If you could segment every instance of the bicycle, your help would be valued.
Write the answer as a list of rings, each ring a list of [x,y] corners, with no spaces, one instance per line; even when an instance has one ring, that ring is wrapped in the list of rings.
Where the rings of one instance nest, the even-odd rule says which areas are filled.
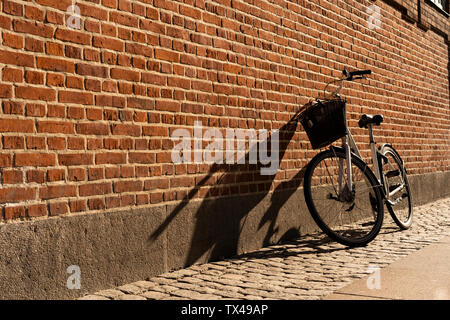
[[[384,202],[396,224],[402,229],[407,229],[411,226],[413,210],[410,188],[404,163],[396,150],[389,144],[383,144],[377,149],[372,126],[381,124],[384,119],[382,115],[373,115],[363,114],[358,123],[359,127],[368,129],[372,162],[375,172],[370,169],[368,163],[363,160],[347,124],[346,113],[346,100],[339,96],[344,81],[350,81],[367,78],[365,76],[371,74],[371,70],[359,70],[351,72],[344,69],[342,77],[327,84],[324,92],[331,83],[339,82],[339,87],[327,98],[319,99],[306,105],[305,110],[299,114],[299,118],[314,149],[324,148],[341,138],[342,146],[331,145],[328,149],[317,154],[307,165],[304,177],[304,194],[307,206],[313,218],[322,231],[332,239],[347,246],[365,246],[376,237],[382,226],[384,214]]]

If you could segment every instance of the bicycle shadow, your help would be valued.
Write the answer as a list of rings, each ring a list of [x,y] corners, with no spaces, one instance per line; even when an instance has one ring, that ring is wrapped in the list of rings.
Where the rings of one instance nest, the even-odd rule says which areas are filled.
[[[293,256],[297,256],[311,254],[326,254],[349,249],[349,248],[336,242],[324,234],[321,234],[313,239],[309,237],[300,237],[294,240],[283,241],[282,247],[274,246],[255,251],[230,257],[229,261],[246,259],[244,260],[248,261],[273,258],[280,258],[284,259]]]
[[[271,194],[269,192],[276,175],[262,175],[260,170],[264,167],[259,162],[255,164],[217,164],[212,165],[207,175],[192,188],[181,202],[172,208],[167,207],[170,212],[162,224],[151,234],[148,241],[153,241],[170,228],[175,228],[168,233],[168,246],[180,241],[179,237],[186,237],[186,243],[177,248],[169,248],[169,255],[179,262],[173,267],[185,267],[200,262],[213,261],[245,251],[241,234],[245,227],[247,235],[250,229],[260,234],[260,247],[283,241],[300,237],[299,226],[293,227],[287,230],[279,230],[277,223],[279,211],[302,184],[305,168],[303,168],[293,177],[276,185]],[[257,192],[250,192],[245,196],[237,196],[243,189],[239,186],[238,192],[230,197],[213,199],[208,198],[202,199],[200,205],[191,206],[191,201],[198,195],[201,188],[208,185],[211,178],[221,172],[221,176],[209,190],[208,195],[220,195],[223,188],[233,181],[238,184],[249,180],[258,182],[253,187],[257,186]],[[299,111],[284,125],[279,130],[279,145],[278,158],[281,165],[287,149],[297,129]],[[259,148],[262,142],[256,144],[245,155],[246,163],[248,163],[249,155],[256,150],[252,149]],[[249,218],[249,214],[255,212],[255,217],[262,216],[261,220],[255,222],[253,217]],[[269,206],[265,205],[258,206],[262,200],[271,202]],[[265,142],[269,150],[271,135]],[[190,228],[191,223],[195,225]]]

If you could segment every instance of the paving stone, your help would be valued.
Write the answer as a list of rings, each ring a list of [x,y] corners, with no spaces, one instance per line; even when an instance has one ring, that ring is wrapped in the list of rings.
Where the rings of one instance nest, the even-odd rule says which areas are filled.
[[[149,290],[158,285],[155,282],[147,281],[142,280],[144,281],[138,281],[133,283],[133,285],[137,286],[145,290]]]
[[[78,299],[79,300],[111,300],[106,297],[100,295],[96,295],[92,294],[93,295],[86,295]]]
[[[132,294],[125,294],[127,295],[122,295],[117,298],[119,300],[148,300],[145,297]]]
[[[131,294],[137,294],[141,293],[144,289],[143,288],[133,284],[127,284],[119,287],[117,289],[123,292]]]
[[[146,291],[141,294],[139,294],[147,299],[158,300],[162,300],[170,296],[170,295],[161,292],[155,291]]]
[[[124,295],[125,293],[119,290],[113,289],[106,289],[108,290],[103,290],[96,293],[98,295],[100,295],[109,298],[115,298],[121,295]]]

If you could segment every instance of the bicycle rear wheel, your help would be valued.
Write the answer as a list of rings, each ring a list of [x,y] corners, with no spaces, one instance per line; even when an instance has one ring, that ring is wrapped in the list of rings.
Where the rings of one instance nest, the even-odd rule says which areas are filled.
[[[362,160],[353,155],[351,161],[352,183],[352,191],[347,186],[347,169],[345,152],[335,149],[322,152],[315,156],[308,165],[304,177],[304,191],[306,203],[313,218],[317,224],[329,237],[342,244],[349,246],[361,246],[365,245],[374,239],[381,229],[383,218],[383,202],[379,184],[373,173]]]
[[[412,224],[413,209],[410,188],[403,163],[399,155],[395,149],[388,145],[384,145],[381,149],[381,153],[387,158],[387,162],[383,164],[382,170],[384,182],[392,196],[386,196],[386,205],[389,212],[394,221],[400,228],[405,230],[409,228]]]

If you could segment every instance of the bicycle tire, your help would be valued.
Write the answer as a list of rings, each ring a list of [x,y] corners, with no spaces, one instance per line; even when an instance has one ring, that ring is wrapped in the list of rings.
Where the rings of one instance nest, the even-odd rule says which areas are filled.
[[[394,205],[389,202],[387,195],[385,203],[388,210],[395,223],[403,230],[410,228],[412,224],[413,214],[413,209],[411,193],[405,167],[397,151],[390,145],[383,145],[380,150],[381,154],[387,158],[388,162],[383,165],[383,174],[384,184],[388,184],[388,191],[400,182],[404,184],[404,188],[399,191],[403,191],[400,201]],[[388,183],[391,181],[387,176],[389,172],[398,172],[401,179],[400,181],[392,182],[393,186]],[[402,211],[396,207],[398,204],[403,202],[406,197],[408,202],[406,207],[407,213],[405,209]],[[393,210],[395,206],[397,209]]]
[[[369,199],[365,200],[370,203],[369,211],[377,211],[368,213],[375,216],[373,222],[365,222],[368,226],[368,232],[361,236],[351,236],[352,232],[357,234],[357,228],[362,228],[361,226],[355,227],[354,230],[347,231],[351,235],[342,234],[332,222],[325,218],[325,214],[331,213],[322,213],[317,210],[317,206],[326,200],[334,201],[344,203],[344,201],[339,200],[339,195],[334,197],[331,193],[324,199],[313,199],[313,192],[322,193],[326,194],[327,183],[317,186],[312,186],[313,175],[319,164],[323,161],[326,167],[326,159],[331,159],[335,158],[339,161],[345,161],[346,157],[343,151],[332,149],[317,154],[310,162],[305,170],[304,183],[304,193],[306,203],[312,217],[320,229],[332,239],[342,244],[350,247],[365,246],[375,238],[381,229],[384,213],[383,199],[379,184],[375,176],[366,163],[361,160],[357,156],[352,154],[352,168],[354,164],[360,171],[365,179],[364,189],[366,187],[369,194]],[[345,211],[350,213],[343,216],[339,213],[342,222],[355,213],[356,198],[352,200],[354,201]],[[358,183],[358,188],[362,187],[362,181]],[[333,182],[334,176],[330,175],[330,181]],[[316,181],[323,178],[313,177]],[[354,190],[357,184],[355,180]],[[366,205],[365,201],[361,205]],[[320,191],[321,188],[326,191]],[[326,181],[326,177],[322,180]],[[356,223],[363,224],[357,221]],[[343,207],[339,210],[342,211]]]

